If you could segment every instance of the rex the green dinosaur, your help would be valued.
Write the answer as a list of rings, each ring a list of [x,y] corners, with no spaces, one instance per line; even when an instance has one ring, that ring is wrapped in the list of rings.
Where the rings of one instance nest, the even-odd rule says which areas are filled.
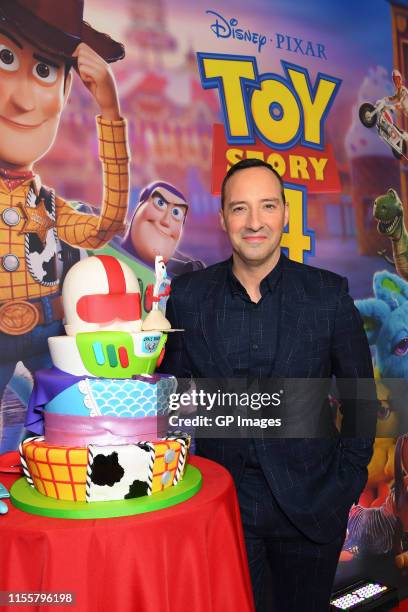
[[[393,189],[389,189],[386,194],[380,196],[375,199],[373,211],[374,218],[378,221],[377,229],[379,233],[390,238],[392,246],[395,267],[398,274],[407,281],[408,279],[408,233],[404,224],[404,213],[402,204],[397,192]]]

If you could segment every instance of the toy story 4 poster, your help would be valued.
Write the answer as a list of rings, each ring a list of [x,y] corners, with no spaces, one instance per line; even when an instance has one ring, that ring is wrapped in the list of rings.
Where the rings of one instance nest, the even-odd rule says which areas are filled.
[[[254,0],[250,4],[233,0],[215,4],[177,0],[85,0],[84,16],[90,27],[88,44],[76,49],[71,40],[52,41],[47,31],[38,31],[30,13],[31,0],[0,1],[0,394],[0,452],[16,448],[24,432],[24,419],[34,371],[50,365],[46,338],[63,333],[60,287],[65,274],[75,262],[93,252],[113,254],[131,265],[140,282],[145,312],[152,308],[155,257],[162,254],[170,277],[201,268],[229,256],[229,246],[218,223],[220,181],[229,165],[245,157],[266,159],[283,177],[291,217],[283,243],[289,257],[348,276],[351,293],[366,323],[382,406],[367,488],[350,514],[349,529],[338,571],[338,584],[361,574],[402,583],[408,563],[408,436],[391,437],[397,417],[389,379],[408,379],[408,238],[405,219],[408,200],[407,164],[408,116],[408,4],[382,0],[353,2]],[[36,3],[49,20],[65,18],[52,9],[53,1]],[[7,29],[5,14],[14,21],[13,31]],[[50,50],[60,61],[47,62]]]

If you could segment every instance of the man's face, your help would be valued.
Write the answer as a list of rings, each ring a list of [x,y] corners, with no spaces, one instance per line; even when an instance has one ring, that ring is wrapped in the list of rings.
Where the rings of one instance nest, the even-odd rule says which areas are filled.
[[[15,166],[17,168],[29,168],[49,150],[56,136],[61,112],[69,90],[70,78],[69,74],[64,93],[64,65],[61,61],[45,55],[13,32],[0,31],[0,164]]]
[[[279,181],[269,169],[261,167],[255,167],[238,171],[227,181],[225,192],[224,207],[220,214],[221,225],[228,235],[234,252],[243,262],[251,264],[261,264],[271,260],[279,251],[280,243],[284,227],[288,221],[288,207],[283,203]]]
[[[164,188],[158,188],[138,209],[133,219],[130,232],[132,243],[140,258],[147,263],[154,264],[156,255],[162,255],[166,264],[176,249],[182,233],[183,223],[187,209],[186,203]]]

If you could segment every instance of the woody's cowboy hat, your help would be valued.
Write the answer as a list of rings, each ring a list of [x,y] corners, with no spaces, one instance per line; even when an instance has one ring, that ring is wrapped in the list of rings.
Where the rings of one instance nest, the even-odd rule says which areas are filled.
[[[83,20],[84,0],[21,0],[0,0],[0,28],[3,22],[5,28],[10,25],[25,39],[40,50],[62,57],[65,61],[69,61],[75,48],[82,42],[87,44],[107,62],[113,62],[124,57],[124,46],[107,35],[96,30]]]

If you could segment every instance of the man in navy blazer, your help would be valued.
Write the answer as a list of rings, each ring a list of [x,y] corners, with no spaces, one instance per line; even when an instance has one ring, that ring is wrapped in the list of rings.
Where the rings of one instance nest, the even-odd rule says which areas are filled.
[[[173,281],[167,313],[173,328],[185,330],[169,338],[161,370],[180,377],[215,378],[251,377],[257,379],[330,379],[334,374],[338,382],[373,378],[372,361],[361,318],[348,292],[347,280],[334,273],[291,261],[281,253],[280,242],[289,214],[281,179],[271,166],[259,160],[247,158],[229,169],[222,186],[220,221],[232,244],[232,258],[199,271],[183,275]],[[220,463],[232,473],[238,492],[256,608],[263,611],[265,569],[267,560],[270,564],[274,612],[321,612],[328,609],[337,563],[345,537],[349,510],[358,499],[367,479],[367,466],[372,456],[377,406],[375,400],[358,402],[350,396],[342,402],[342,431],[320,438],[196,438],[197,453]],[[356,421],[364,423],[362,437],[355,437]]]

